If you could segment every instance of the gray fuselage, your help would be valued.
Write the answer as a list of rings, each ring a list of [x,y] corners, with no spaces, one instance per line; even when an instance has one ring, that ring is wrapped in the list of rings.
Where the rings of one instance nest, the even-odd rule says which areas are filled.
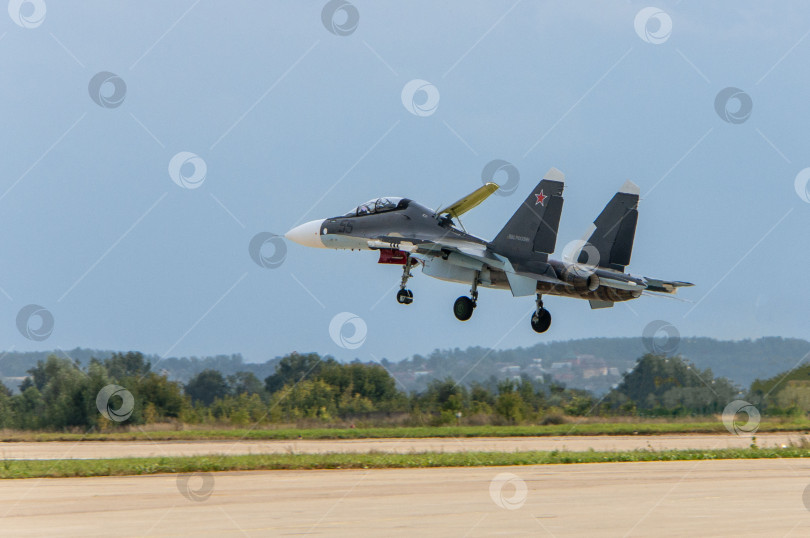
[[[470,284],[477,278],[480,286],[498,289],[511,289],[501,260],[491,243],[457,229],[449,218],[438,217],[434,211],[408,199],[400,199],[396,208],[371,213],[338,216],[322,220],[318,234],[323,247],[337,249],[378,250],[383,249],[404,250],[423,263],[423,273],[442,280]],[[638,278],[600,268],[575,268],[561,261],[537,258],[529,260],[509,259],[515,270],[527,275],[537,275],[572,283],[563,285],[537,280],[536,293],[571,297],[589,300],[618,302],[636,298],[642,294],[640,290],[627,290],[595,285],[602,278],[618,279],[629,283],[642,282]],[[467,248],[480,251],[484,259],[479,261],[460,256],[452,250],[439,247],[448,244],[461,249]]]

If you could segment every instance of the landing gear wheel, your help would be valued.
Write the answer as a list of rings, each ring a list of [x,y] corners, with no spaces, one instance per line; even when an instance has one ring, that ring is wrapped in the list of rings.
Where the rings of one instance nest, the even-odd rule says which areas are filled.
[[[455,301],[453,309],[456,318],[461,321],[466,321],[470,319],[473,313],[475,306],[473,299],[465,296],[461,296]]]
[[[413,294],[411,290],[405,289],[400,289],[397,293],[396,298],[397,296],[397,302],[401,304],[411,304],[413,301]]]
[[[531,326],[534,331],[538,333],[542,333],[546,332],[549,328],[551,324],[551,316],[548,310],[543,308],[531,316]]]
[[[397,293],[396,297],[399,304],[411,304],[413,301],[413,295],[412,291],[406,288],[407,283],[409,278],[413,276],[410,271],[411,267],[419,263],[408,255],[407,255],[405,263],[403,266],[403,273],[401,279],[400,289]]]

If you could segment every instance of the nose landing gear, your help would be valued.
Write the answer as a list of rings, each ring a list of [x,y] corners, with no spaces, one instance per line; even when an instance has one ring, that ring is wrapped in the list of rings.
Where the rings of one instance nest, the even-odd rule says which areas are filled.
[[[397,301],[398,303],[407,305],[413,303],[413,292],[406,288],[408,279],[413,276],[409,269],[417,263],[408,256],[404,265],[403,266],[403,271],[400,288],[396,295]]]
[[[406,289],[400,289],[397,293],[396,298],[397,296],[397,302],[401,304],[411,304],[413,301],[413,291]]]
[[[531,326],[534,331],[538,333],[543,333],[547,331],[552,323],[551,314],[543,306],[542,296],[537,293],[536,304],[536,311],[531,318]]]

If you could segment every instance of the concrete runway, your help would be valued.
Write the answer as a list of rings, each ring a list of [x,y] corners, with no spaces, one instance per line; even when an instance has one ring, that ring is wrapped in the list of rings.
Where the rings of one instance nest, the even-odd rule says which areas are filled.
[[[578,436],[556,437],[383,439],[335,440],[257,441],[142,441],[20,442],[0,442],[0,459],[73,459],[166,456],[190,456],[220,454],[327,453],[365,453],[373,451],[391,453],[485,451],[537,451],[566,450],[583,451],[591,449],[600,451],[617,450],[652,449],[657,450],[680,449],[742,448],[751,445],[751,437],[728,434],[681,434],[653,436]],[[768,447],[796,444],[805,436],[799,433],[757,434],[757,446]]]
[[[270,535],[407,536],[666,536],[810,536],[810,513],[805,507],[802,495],[810,482],[810,460],[729,460],[719,461],[626,463],[502,467],[381,470],[336,470],[217,473],[184,481],[176,475],[0,481],[0,536],[38,536],[50,533],[62,536],[266,536]],[[188,486],[201,493],[202,500],[189,499]]]

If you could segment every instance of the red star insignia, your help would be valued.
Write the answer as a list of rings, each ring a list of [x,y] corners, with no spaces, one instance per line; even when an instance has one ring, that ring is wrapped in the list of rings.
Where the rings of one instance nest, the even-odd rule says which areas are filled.
[[[543,190],[541,190],[539,194],[535,194],[537,201],[536,201],[535,205],[539,204],[544,206],[544,200],[549,196],[544,195]]]

